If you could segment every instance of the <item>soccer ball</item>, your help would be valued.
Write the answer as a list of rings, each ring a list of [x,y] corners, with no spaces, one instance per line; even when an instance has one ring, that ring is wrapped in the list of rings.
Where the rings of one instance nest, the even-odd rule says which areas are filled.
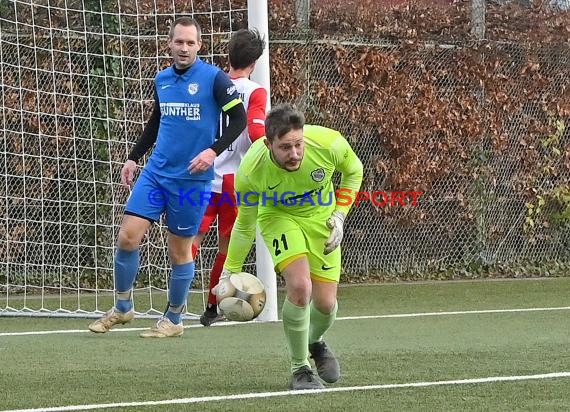
[[[258,278],[248,273],[240,272],[220,281],[216,288],[216,295],[219,309],[225,316],[228,320],[233,321],[244,322],[253,320],[261,313],[264,308],[266,300],[266,294],[264,285]]]

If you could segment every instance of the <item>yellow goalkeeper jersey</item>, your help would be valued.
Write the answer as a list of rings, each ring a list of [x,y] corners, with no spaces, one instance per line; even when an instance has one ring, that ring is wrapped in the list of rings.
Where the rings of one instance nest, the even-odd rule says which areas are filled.
[[[338,131],[316,125],[305,125],[303,130],[304,140],[304,156],[299,168],[295,171],[288,171],[276,165],[271,158],[269,150],[262,139],[257,140],[249,149],[243,159],[236,173],[235,187],[238,206],[238,216],[234,226],[225,267],[231,271],[240,271],[253,242],[258,214],[271,213],[281,213],[300,218],[313,218],[322,225],[335,209],[347,214],[361,185],[363,173],[362,164],[346,140]],[[341,173],[341,187],[352,194],[349,200],[345,194],[342,202],[337,202],[332,177],[335,170]]]

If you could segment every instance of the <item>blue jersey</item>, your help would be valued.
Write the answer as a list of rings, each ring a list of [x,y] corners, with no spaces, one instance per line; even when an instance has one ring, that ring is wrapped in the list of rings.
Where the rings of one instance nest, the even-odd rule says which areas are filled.
[[[146,165],[147,170],[162,176],[194,180],[213,180],[214,175],[213,167],[202,173],[190,174],[187,169],[191,160],[201,152],[213,144],[217,136],[221,111],[230,108],[241,101],[234,85],[227,75],[220,69],[203,61],[197,57],[195,62],[183,75],[178,75],[172,66],[159,72],[155,79],[156,94],[160,108],[160,120],[156,145]]]

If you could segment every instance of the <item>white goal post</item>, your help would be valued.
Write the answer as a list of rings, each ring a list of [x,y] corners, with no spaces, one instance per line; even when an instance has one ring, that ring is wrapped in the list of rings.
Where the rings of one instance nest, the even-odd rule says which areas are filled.
[[[250,28],[257,28],[266,40],[264,52],[256,64],[256,67],[250,78],[263,86],[267,89],[269,100],[271,95],[270,90],[269,44],[268,15],[268,7],[267,0],[260,0],[256,1],[250,0],[248,8],[248,23]],[[264,284],[267,289],[267,298],[266,305],[263,312],[257,317],[261,321],[275,321],[278,319],[276,274],[275,274],[270,254],[258,230],[256,231],[256,259],[257,275]]]
[[[234,30],[255,26],[268,41],[267,0],[233,0],[141,2],[126,0],[54,0],[39,2],[27,0],[5,0],[0,3],[0,127],[5,138],[0,145],[0,316],[35,316],[98,317],[113,304],[113,250],[128,192],[119,183],[120,170],[132,146],[140,134],[152,108],[154,74],[170,63],[166,43],[168,28],[174,18],[184,15],[195,17],[203,28],[201,58],[224,67],[227,62],[225,46]],[[170,270],[167,254],[165,227],[152,227],[141,248],[141,265],[135,288],[135,309],[139,317],[157,317],[163,313]],[[204,308],[210,271],[216,251],[216,228],[212,228],[202,245],[197,263],[194,284],[189,297],[189,317],[196,317]],[[265,245],[258,245],[243,269],[257,274],[267,286],[268,306],[259,320],[277,321],[275,275]],[[269,60],[267,49],[255,70],[254,79],[269,89]]]

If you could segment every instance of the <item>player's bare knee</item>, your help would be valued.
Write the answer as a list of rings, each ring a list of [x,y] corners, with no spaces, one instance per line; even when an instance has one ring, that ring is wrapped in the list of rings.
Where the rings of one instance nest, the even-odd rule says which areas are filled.
[[[138,248],[144,236],[151,224],[149,220],[137,216],[125,214],[119,230],[117,244],[118,248],[125,250],[134,250]]]
[[[308,305],[310,301],[310,296],[307,296],[303,294],[288,293],[287,296],[288,300],[295,305],[300,307],[304,307]]]
[[[130,230],[127,228],[120,228],[117,241],[117,245],[119,249],[128,250],[134,250],[138,248],[142,239],[140,235],[134,231]]]
[[[296,278],[292,278],[286,281],[286,286],[288,299],[294,304],[298,306],[306,306],[310,301],[312,290],[312,285],[310,280],[300,277]]]
[[[325,297],[321,297],[317,300],[318,299],[313,299],[313,304],[318,311],[324,314],[328,314],[332,313],[335,308],[336,304],[336,296],[327,296]]]
[[[184,264],[193,261],[192,248],[191,249],[192,242],[192,238],[185,238],[169,236],[168,251],[171,263],[176,264]]]
[[[182,236],[176,235],[169,231],[168,236],[168,252],[171,262],[172,263],[177,265],[180,264],[184,264],[193,261],[192,246],[195,236]]]
[[[321,281],[317,279],[313,279],[313,292],[312,294],[313,304],[317,310],[318,310],[322,313],[327,314],[331,313],[334,309],[336,305],[337,299],[337,292],[338,284],[335,282],[331,282]]]

